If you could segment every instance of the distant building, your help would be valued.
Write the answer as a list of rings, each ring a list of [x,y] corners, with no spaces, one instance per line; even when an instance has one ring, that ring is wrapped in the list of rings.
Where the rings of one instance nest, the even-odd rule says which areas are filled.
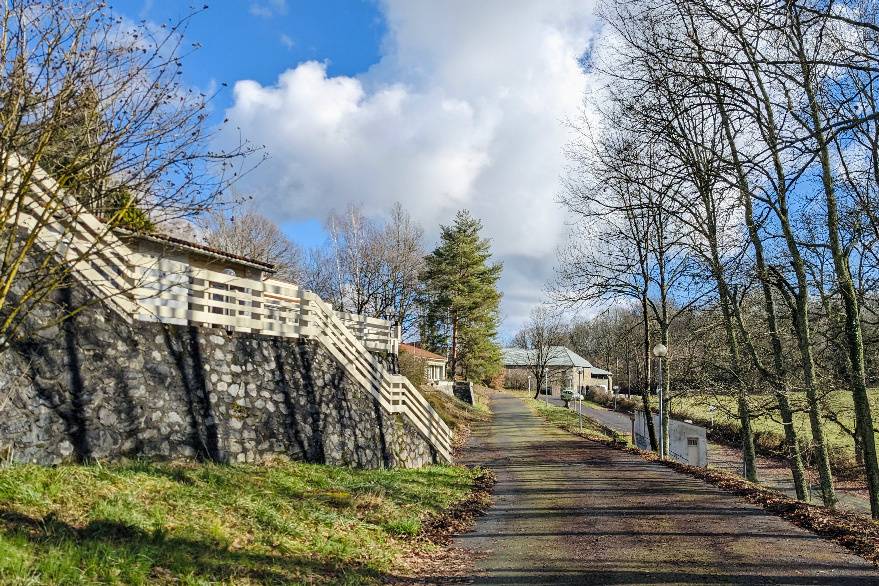
[[[410,344],[401,343],[399,348],[400,352],[409,353],[423,360],[425,364],[425,378],[428,383],[435,384],[446,379],[446,363],[447,361],[445,357]]]
[[[603,387],[608,391],[612,391],[612,373],[606,370],[594,367],[589,361],[564,346],[552,346],[547,366],[548,382],[553,396],[559,396],[561,389],[570,388],[580,391],[590,387]],[[527,379],[530,378],[531,389],[536,383],[542,390],[546,385],[547,381],[534,381],[533,366],[536,361],[536,351],[517,348],[502,348],[502,360],[504,367],[505,380],[517,386],[527,388]]]

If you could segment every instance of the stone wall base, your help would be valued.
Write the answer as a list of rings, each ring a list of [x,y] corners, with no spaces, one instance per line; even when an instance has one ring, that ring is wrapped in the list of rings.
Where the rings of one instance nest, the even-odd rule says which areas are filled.
[[[142,322],[129,324],[101,306],[94,303],[73,318],[14,343],[11,349],[0,355],[0,406],[7,399],[0,416],[0,445],[15,461],[54,464],[70,461],[109,460],[124,458],[192,458],[234,463],[283,458],[362,467],[423,466],[441,459],[417,430],[398,415],[386,412],[368,391],[351,379],[318,342],[227,332],[222,329],[175,326]],[[73,306],[90,301],[86,293],[79,290],[64,290],[59,301]],[[56,315],[49,305],[33,323],[50,323]]]

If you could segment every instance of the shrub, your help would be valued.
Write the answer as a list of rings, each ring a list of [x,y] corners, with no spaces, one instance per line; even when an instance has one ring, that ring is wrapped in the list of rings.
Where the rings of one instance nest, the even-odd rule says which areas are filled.
[[[409,352],[399,352],[399,365],[400,373],[407,378],[414,386],[419,387],[426,383],[426,361],[423,359]]]
[[[504,388],[513,389],[528,389],[528,380],[529,376],[527,372],[520,370],[512,369],[505,372],[503,384]]]

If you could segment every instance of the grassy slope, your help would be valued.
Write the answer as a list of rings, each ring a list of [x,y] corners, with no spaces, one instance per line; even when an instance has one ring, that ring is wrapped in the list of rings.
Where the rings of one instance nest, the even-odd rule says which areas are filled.
[[[440,511],[468,495],[478,472],[459,467],[437,466],[414,470],[361,470],[297,463],[231,466],[207,464],[160,464],[136,463],[127,465],[42,467],[21,465],[0,470],[0,584],[179,583],[368,583],[394,567],[396,556],[432,546],[413,540],[423,516]]]
[[[472,405],[446,394],[427,385],[423,385],[419,390],[442,419],[448,424],[456,435],[476,421],[484,421],[490,417],[487,394],[489,391],[474,386],[474,397],[476,404]]]

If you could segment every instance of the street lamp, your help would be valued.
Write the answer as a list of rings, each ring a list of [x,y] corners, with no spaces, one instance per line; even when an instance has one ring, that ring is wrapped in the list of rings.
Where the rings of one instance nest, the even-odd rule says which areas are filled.
[[[660,342],[654,346],[653,351],[654,356],[657,357],[659,363],[658,372],[658,387],[659,409],[660,416],[659,420],[660,424],[660,436],[659,455],[661,460],[665,460],[665,439],[666,433],[664,421],[663,371],[662,366],[662,361],[667,355],[668,348]]]

